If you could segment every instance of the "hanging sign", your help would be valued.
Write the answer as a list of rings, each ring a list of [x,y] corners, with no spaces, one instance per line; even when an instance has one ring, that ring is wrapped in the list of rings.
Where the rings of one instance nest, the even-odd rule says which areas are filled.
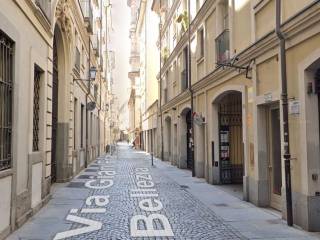
[[[200,126],[204,124],[205,121],[204,118],[201,113],[198,113],[194,112],[193,115],[193,120],[195,124]]]

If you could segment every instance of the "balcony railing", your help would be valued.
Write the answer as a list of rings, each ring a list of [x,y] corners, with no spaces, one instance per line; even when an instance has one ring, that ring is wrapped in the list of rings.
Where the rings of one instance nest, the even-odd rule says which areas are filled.
[[[87,24],[87,31],[92,34],[93,32],[93,12],[91,2],[91,0],[78,0],[79,2],[84,19],[84,20]]]
[[[99,44],[100,46],[99,42],[99,38],[98,34],[94,34],[91,39],[92,45],[94,51],[96,56],[99,56]]]
[[[229,61],[230,59],[230,46],[229,31],[230,30],[226,29],[216,38],[215,43],[216,41],[216,55],[217,63],[225,63]]]
[[[181,91],[183,91],[188,88],[188,78],[187,71],[186,69],[182,71],[181,74]]]
[[[40,8],[44,15],[50,23],[51,13],[51,0],[35,0],[35,4]]]

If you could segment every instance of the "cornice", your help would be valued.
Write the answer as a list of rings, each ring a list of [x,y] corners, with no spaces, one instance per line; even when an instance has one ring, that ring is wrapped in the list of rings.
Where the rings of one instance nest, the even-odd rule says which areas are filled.
[[[169,101],[169,102],[164,105],[161,106],[161,111],[163,112],[171,110],[171,108],[175,106],[182,101],[184,101],[187,99],[185,98],[190,98],[191,95],[189,89],[186,89],[185,91],[181,93],[177,96]]]
[[[40,8],[34,4],[34,2],[30,0],[13,0],[14,2],[26,17],[40,35],[48,45],[51,45],[50,40],[53,35],[53,34],[50,27],[51,25],[43,14]]]

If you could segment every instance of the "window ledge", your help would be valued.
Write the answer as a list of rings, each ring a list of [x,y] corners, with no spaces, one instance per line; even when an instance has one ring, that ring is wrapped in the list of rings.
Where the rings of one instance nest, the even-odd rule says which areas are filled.
[[[197,63],[198,65],[204,62],[204,56],[201,56],[203,57],[199,57],[197,60]]]

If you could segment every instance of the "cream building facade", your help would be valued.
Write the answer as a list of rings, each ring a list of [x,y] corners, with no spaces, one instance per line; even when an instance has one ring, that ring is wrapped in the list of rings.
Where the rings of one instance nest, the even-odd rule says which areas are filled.
[[[283,218],[287,217],[285,165],[285,150],[290,148],[293,223],[310,231],[320,231],[320,207],[319,114],[320,32],[320,1],[306,0],[297,1],[279,0],[199,0],[191,1],[189,9],[187,0],[154,0],[152,7],[161,17],[161,48],[162,62],[160,82],[161,114],[163,121],[163,152],[164,159],[181,168],[193,169],[197,177],[204,178],[211,184],[242,184],[244,199],[262,207],[271,207],[281,211]],[[288,119],[290,138],[287,144],[284,118],[283,98],[288,101]],[[280,28],[276,29],[277,9],[279,10]],[[287,99],[283,83],[287,76]],[[191,90],[193,97],[193,113],[191,109]],[[190,69],[191,81],[187,78]],[[191,136],[194,127],[194,142]],[[189,33],[189,15],[190,17],[190,36]],[[193,151],[194,144],[194,161],[192,157]]]
[[[105,69],[106,55],[102,53],[105,46],[106,32],[102,29],[107,17],[106,12],[107,2],[98,0],[54,0],[50,1],[38,0],[5,0],[0,2],[0,116],[0,188],[2,195],[0,202],[0,239],[4,239],[9,233],[21,225],[50,199],[50,188],[53,183],[68,181],[91,162],[95,157],[103,153],[106,140],[105,127],[107,125],[105,115],[105,99],[107,92]],[[88,72],[97,74],[90,77]]]
[[[131,47],[129,61],[131,69],[127,76],[130,80],[130,94],[128,102],[129,118],[129,137],[130,141],[135,143],[135,148],[143,148],[143,135],[141,130],[142,128],[142,107],[141,109],[142,98],[141,94],[144,93],[141,91],[140,70],[140,48],[138,36],[136,33],[136,29],[138,20],[139,12],[139,8],[142,0],[128,0],[127,3],[131,10],[131,20],[130,24],[129,35],[131,43]]]
[[[158,38],[157,35],[158,31],[159,21],[157,14],[151,10],[152,5],[152,1],[141,0],[139,5],[137,21],[135,29],[136,38],[138,42],[140,59],[139,66],[139,76],[136,90],[140,96],[141,120],[141,134],[142,148],[148,152],[156,152],[157,141],[158,141],[157,135],[158,119],[157,115],[158,105],[158,81],[156,76],[159,71],[159,53],[156,46]]]

